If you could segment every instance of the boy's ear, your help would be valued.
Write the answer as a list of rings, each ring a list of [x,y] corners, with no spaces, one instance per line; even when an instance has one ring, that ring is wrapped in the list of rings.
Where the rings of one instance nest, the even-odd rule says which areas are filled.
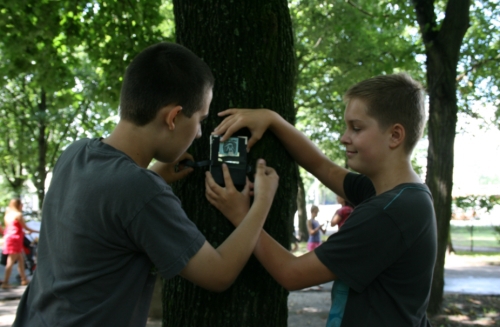
[[[404,127],[400,124],[399,123],[394,125],[391,128],[391,134],[389,148],[394,149],[403,144],[405,137],[405,131]]]
[[[175,128],[175,121],[177,117],[181,112],[182,110],[182,106],[174,106],[173,108],[168,111],[165,117],[165,122],[167,125],[169,130],[174,130]]]

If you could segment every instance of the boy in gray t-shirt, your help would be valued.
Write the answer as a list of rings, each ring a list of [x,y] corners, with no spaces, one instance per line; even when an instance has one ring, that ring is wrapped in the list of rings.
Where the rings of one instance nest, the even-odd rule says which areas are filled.
[[[207,65],[186,48],[172,43],[159,43],[146,49],[135,58],[127,69],[122,88],[120,103],[120,121],[110,136],[104,139],[85,139],[75,142],[64,151],[54,169],[52,181],[46,196],[42,212],[43,220],[39,241],[37,269],[20,302],[14,326],[145,326],[155,280],[152,269],[153,264],[164,278],[170,278],[178,274],[203,288],[215,291],[223,291],[231,285],[251,255],[272,202],[278,183],[278,175],[262,161],[258,160],[254,188],[254,202],[240,227],[216,249],[211,246],[197,228],[186,216],[179,201],[168,184],[189,174],[189,168],[176,173],[173,168],[180,160],[191,157],[184,153],[194,139],[201,136],[200,122],[207,117],[212,96],[213,76]],[[230,181],[228,169],[223,165],[224,177]],[[153,158],[159,161],[150,169],[146,169]],[[249,183],[243,192],[249,194]]]

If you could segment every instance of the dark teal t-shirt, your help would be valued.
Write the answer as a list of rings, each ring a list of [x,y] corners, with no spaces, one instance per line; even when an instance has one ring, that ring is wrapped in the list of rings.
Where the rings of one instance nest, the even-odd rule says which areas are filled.
[[[345,177],[344,188],[347,199],[356,206],[338,233],[334,234],[322,245],[315,250],[319,260],[333,272],[349,289],[340,325],[358,327],[365,326],[428,326],[426,311],[429,299],[431,283],[437,248],[436,224],[432,198],[427,185],[411,183],[399,185],[393,189],[376,196],[372,183],[366,176],[350,173]],[[338,306],[333,305],[334,315],[338,322]]]
[[[152,270],[153,264],[164,278],[171,278],[182,270],[193,255],[197,253],[205,241],[204,237],[186,216],[179,200],[162,178],[153,172],[139,167],[130,157],[97,139],[85,139],[74,143],[66,149],[57,162],[49,189],[43,205],[37,267],[34,276],[20,302],[14,326],[145,326],[155,280]]]

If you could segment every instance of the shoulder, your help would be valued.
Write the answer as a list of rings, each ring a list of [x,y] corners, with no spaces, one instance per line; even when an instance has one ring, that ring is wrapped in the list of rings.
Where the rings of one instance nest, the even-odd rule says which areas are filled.
[[[410,211],[422,209],[426,207],[432,207],[432,196],[430,191],[425,184],[409,183],[399,185],[393,189],[383,194],[386,202],[384,208],[386,210],[392,210],[395,208],[399,208],[406,211]]]
[[[344,190],[347,200],[355,205],[357,205],[369,198],[374,197],[376,193],[372,182],[367,176],[360,174],[350,172],[346,176],[344,180]]]

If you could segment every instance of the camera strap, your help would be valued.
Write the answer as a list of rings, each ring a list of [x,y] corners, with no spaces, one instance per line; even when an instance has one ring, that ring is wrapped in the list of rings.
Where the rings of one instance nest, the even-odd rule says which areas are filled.
[[[210,160],[206,160],[197,162],[195,162],[187,159],[180,162],[179,163],[183,165],[188,167],[197,168],[201,167],[208,166],[212,163],[211,162]]]

